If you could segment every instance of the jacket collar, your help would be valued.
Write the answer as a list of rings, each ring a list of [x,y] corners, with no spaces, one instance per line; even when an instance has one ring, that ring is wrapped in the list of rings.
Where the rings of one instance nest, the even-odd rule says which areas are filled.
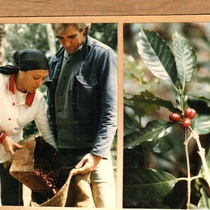
[[[15,80],[14,82],[15,78],[15,74],[12,74],[9,79],[8,86],[7,84],[7,89],[10,90],[14,95],[15,93]],[[29,93],[29,91],[26,97],[25,102],[25,103],[27,106],[31,106],[31,105],[33,102],[35,95],[36,91],[32,93]]]
[[[84,47],[85,45],[88,51],[89,49],[93,43],[93,40],[88,34],[85,39],[85,43],[83,45]],[[62,47],[60,47],[58,51],[57,51],[55,55],[56,55],[55,63],[56,61],[60,59],[60,56],[61,58],[64,54],[65,49]]]

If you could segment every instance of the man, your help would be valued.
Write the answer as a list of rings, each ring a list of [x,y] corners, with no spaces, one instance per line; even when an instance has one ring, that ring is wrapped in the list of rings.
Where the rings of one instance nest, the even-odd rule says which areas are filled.
[[[82,174],[91,172],[90,178],[94,202],[96,207],[101,207],[110,208],[115,207],[115,202],[114,179],[110,152],[110,148],[116,131],[117,117],[117,57],[111,48],[88,35],[90,31],[91,24],[79,23],[74,23],[70,24],[55,24],[53,25],[56,36],[62,46],[50,61],[50,71],[48,84],[49,90],[48,98],[49,100],[49,107],[50,121],[56,137],[58,148],[61,153],[64,167],[76,166],[75,174]]]

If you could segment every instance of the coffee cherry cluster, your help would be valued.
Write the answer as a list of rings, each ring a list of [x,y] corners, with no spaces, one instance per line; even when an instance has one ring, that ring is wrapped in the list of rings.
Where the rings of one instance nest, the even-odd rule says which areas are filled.
[[[188,108],[190,107],[186,108],[185,108],[184,112],[184,116],[182,117],[177,113],[172,113],[169,115],[169,119],[174,122],[179,122],[179,120],[182,124],[182,126],[187,127],[189,127],[191,125],[191,121],[196,115],[196,111],[192,108]]]

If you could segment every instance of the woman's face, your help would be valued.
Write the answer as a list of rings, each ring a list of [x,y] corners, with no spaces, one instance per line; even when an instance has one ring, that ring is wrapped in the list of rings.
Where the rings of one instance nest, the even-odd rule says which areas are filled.
[[[38,69],[37,70],[21,71],[18,74],[18,76],[16,82],[17,89],[22,92],[26,92],[27,91],[31,93],[35,91],[38,87],[42,85],[45,79],[48,75],[48,70]]]

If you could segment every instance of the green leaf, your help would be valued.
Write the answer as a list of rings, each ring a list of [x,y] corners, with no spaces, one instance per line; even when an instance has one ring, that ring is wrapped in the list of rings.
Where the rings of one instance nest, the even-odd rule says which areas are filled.
[[[139,130],[135,127],[135,125],[126,113],[124,113],[124,136],[127,136],[137,131]]]
[[[135,80],[139,81],[140,84],[142,84],[142,79],[144,75],[144,73],[140,65],[139,66],[139,62],[132,57],[130,56],[126,56],[125,54],[124,59],[124,79],[127,80],[135,78]]]
[[[128,171],[124,171],[124,177],[123,202],[133,204],[138,203],[142,203],[145,201],[150,201],[163,198],[172,190],[175,184],[178,180],[173,176],[168,173],[159,170],[140,168],[127,168]]]
[[[207,114],[203,115],[199,114],[194,118],[194,130],[199,134],[197,135],[201,135],[208,134],[210,131],[210,115],[205,115]]]
[[[162,106],[160,107],[164,107],[166,108],[172,112],[176,112],[181,114],[181,111],[177,108],[174,107],[171,101],[168,101],[160,98],[147,91],[143,92],[142,91],[141,95],[135,96],[134,97],[129,100],[131,100],[135,102],[135,104],[137,103],[141,103],[143,102],[147,104],[149,104],[149,106],[153,105],[157,105],[158,107]]]
[[[170,48],[163,38],[162,39],[158,33],[152,31],[144,30],[141,28],[140,32],[138,35],[137,45],[138,53],[148,69],[153,73],[153,75],[160,79],[168,82],[172,84],[173,86],[176,82],[177,78],[177,74],[176,65],[173,53],[172,53]]]
[[[209,102],[210,100],[210,91],[207,91],[202,89],[200,90],[187,91],[189,92],[187,93],[189,97],[192,97],[198,100],[199,99],[203,99],[201,100]]]
[[[201,176],[205,181],[206,177],[206,176],[203,165],[202,164],[199,172],[199,176]],[[209,171],[210,169],[210,151],[208,151],[208,154],[206,156],[206,160]]]
[[[149,101],[145,100],[142,100],[138,101],[132,100],[136,97],[140,97],[140,95],[136,96],[131,96],[124,94],[125,95],[124,100],[124,105],[129,107],[135,110],[135,111],[139,118],[143,117],[144,116],[152,116],[158,111],[160,107],[159,105],[154,103],[150,103],[148,107],[148,105]],[[141,92],[141,95],[151,98],[155,98],[154,94],[146,90],[143,91],[145,92]]]
[[[198,203],[198,208],[204,208],[209,209],[210,207],[210,199],[209,198],[203,189],[202,187],[201,191],[201,195],[202,195]]]
[[[166,135],[168,136],[165,136],[162,138],[155,140],[152,142],[150,142],[152,147],[152,151],[154,151],[156,153],[163,153],[165,154],[172,149],[173,149],[174,146],[170,140],[170,135]]]
[[[152,141],[163,138],[163,137],[168,135],[170,132],[172,128],[173,123],[167,122],[165,121],[156,120],[149,122],[146,127],[141,129],[141,130],[135,132],[130,135],[124,137],[124,148],[126,148],[130,149],[135,147],[146,141]]]
[[[173,36],[173,43],[172,41],[174,56],[175,54],[175,58],[178,74],[178,78],[182,85],[182,89],[186,88],[185,87],[185,84],[191,81],[193,74],[196,68],[197,60],[196,52],[192,46],[191,42],[187,39],[183,37],[177,33],[174,33]]]

